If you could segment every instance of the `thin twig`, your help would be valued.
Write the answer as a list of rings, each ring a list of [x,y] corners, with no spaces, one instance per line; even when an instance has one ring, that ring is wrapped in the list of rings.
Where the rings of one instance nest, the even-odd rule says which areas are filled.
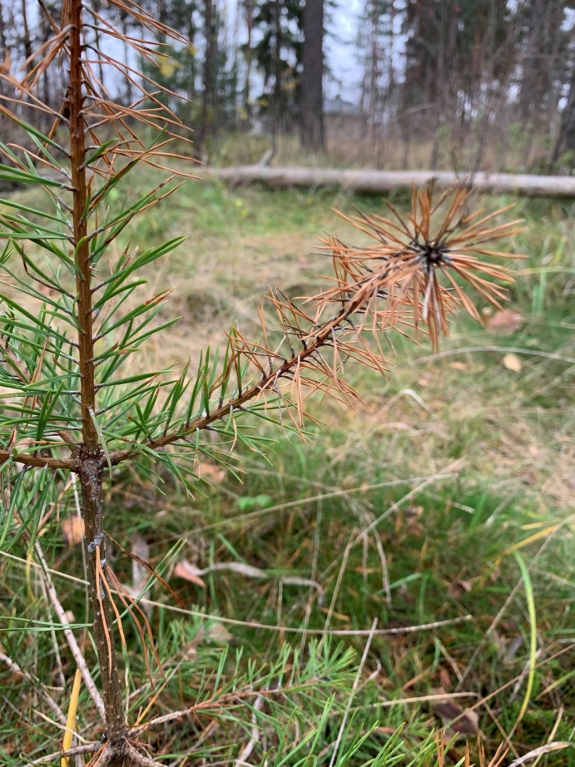
[[[66,716],[58,705],[49,694],[42,683],[32,674],[24,670],[11,658],[0,651],[0,661],[4,662],[12,672],[23,677],[39,691],[46,702],[56,716],[61,725],[66,725]]]
[[[303,628],[280,626],[250,621],[244,621],[193,610],[186,609],[173,605],[166,604],[142,597],[139,601],[142,605],[147,605],[205,620],[213,620],[220,623],[277,632],[278,631],[301,635],[311,635],[326,634],[330,636],[369,636],[371,629],[339,629],[327,630],[323,628]],[[377,629],[374,635],[398,635],[428,630],[456,624],[473,620],[474,616],[469,614],[449,619],[422,624],[384,629]],[[86,584],[85,580],[53,570],[47,569],[54,576],[82,585]],[[4,556],[17,561],[23,560],[0,550],[0,556]],[[30,563],[32,567],[40,567],[35,563]],[[111,589],[112,593],[117,593],[115,589]]]
[[[162,715],[139,725],[131,728],[128,737],[133,738],[141,733],[154,727],[204,711],[210,711],[217,707],[222,710],[225,705],[237,705],[238,701],[256,696],[271,697],[275,695],[286,695],[291,692],[295,692],[299,689],[313,685],[314,681],[313,680],[301,685],[295,685],[291,688],[281,687],[274,689],[256,691],[251,689],[229,693],[188,707],[177,711]],[[454,693],[444,693],[408,698],[379,701],[378,706],[389,707],[405,704],[457,698],[478,698],[479,694],[475,692],[458,692]],[[367,632],[373,636],[377,635],[377,629]],[[481,701],[473,706],[481,705]]]
[[[457,689],[464,683],[490,634],[492,633],[516,595],[523,582],[521,577],[515,585],[491,623],[484,636],[474,651],[472,656],[462,674],[456,688]],[[573,517],[569,516],[560,523],[557,527],[544,541],[527,566],[529,572],[550,543],[555,537],[561,528],[571,521]],[[516,679],[523,678],[521,673]]]
[[[364,650],[347,703],[330,760],[329,767],[333,767],[336,759],[340,744],[344,734],[347,721],[355,694],[358,687],[365,663],[377,625],[378,619],[375,618],[372,625],[372,628],[368,637]]]
[[[32,762],[33,765],[48,763],[62,757],[94,753],[102,747],[102,742],[92,742],[71,748],[65,751],[58,751],[52,753]]]
[[[129,743],[126,743],[126,754],[134,765],[138,765],[141,767],[165,767],[165,765],[158,762],[153,759],[142,754],[133,746]]]
[[[60,652],[54,627],[50,627],[50,633],[55,660],[58,671],[58,675],[62,689],[65,689],[66,683],[66,679],[64,674]],[[48,595],[47,593],[46,582],[43,577],[40,582],[44,598],[47,599]]]
[[[320,643],[320,651],[323,646],[325,639],[329,634],[329,627],[343,578],[352,544],[349,542],[344,551],[342,561],[328,610]]]
[[[34,543],[34,547],[36,554],[40,560],[50,601],[59,620],[63,628],[64,634],[77,665],[81,673],[86,688],[100,715],[105,719],[105,712],[104,703],[86,663],[85,659],[77,641],[73,633],[69,627],[69,622],[64,609],[61,604],[51,578],[50,572],[40,543],[37,538]]]
[[[575,747],[573,743],[569,741],[558,741],[549,743],[535,749],[514,760],[508,767],[518,767],[525,764],[529,761],[535,758],[539,758],[543,755],[551,752]]]
[[[455,355],[470,353],[493,352],[522,354],[528,356],[535,356],[567,363],[571,364],[575,364],[575,358],[568,357],[555,353],[518,347],[492,346],[473,346],[471,347],[462,347],[451,349],[447,349],[433,354],[415,358],[409,362],[403,364],[408,365],[414,365],[423,362],[431,361],[442,358]]]
[[[462,459],[457,459],[439,472],[428,477],[404,496],[393,504],[385,511],[360,532],[356,536],[349,544],[352,547],[363,541],[363,536],[375,529],[387,518],[408,501],[418,494],[426,487],[436,481],[447,479],[458,475],[458,470],[462,463]],[[333,567],[340,557],[344,557],[344,553],[336,557],[333,561],[323,572],[320,580],[323,580],[327,574]]]
[[[260,739],[260,729],[257,724],[257,717],[256,712],[261,710],[264,700],[260,695],[256,700],[253,708],[252,719],[253,726],[250,739],[243,749],[234,763],[234,767],[240,767],[240,765],[246,765],[248,759],[251,755],[254,748]]]
[[[155,718],[129,729],[129,737],[133,739],[137,735],[154,727],[191,715],[191,714],[216,708],[222,710],[225,705],[236,705],[240,701],[259,696],[265,698],[277,695],[283,696],[298,689],[306,688],[313,684],[313,680],[308,683],[293,686],[292,688],[284,687],[258,691],[251,689],[240,690],[209,699],[180,710],[159,716]]]
[[[415,482],[425,482],[430,479],[434,480],[438,478],[437,474],[432,475],[411,477],[404,479],[392,480],[371,484],[363,484],[354,488],[340,489],[295,500],[261,509],[229,519],[223,520],[198,528],[197,531],[203,532],[239,521],[243,524],[248,520],[291,508],[308,505],[339,497],[351,495],[357,493],[364,494],[374,490],[405,485]],[[440,478],[445,479],[457,476],[457,474],[442,474]],[[423,486],[419,485],[418,490]]]

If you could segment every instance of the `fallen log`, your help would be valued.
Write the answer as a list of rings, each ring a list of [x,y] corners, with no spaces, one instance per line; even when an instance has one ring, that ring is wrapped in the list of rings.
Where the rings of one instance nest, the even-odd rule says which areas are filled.
[[[204,167],[198,173],[203,177],[217,179],[233,185],[245,185],[253,183],[261,183],[272,188],[311,188],[321,186],[339,187],[349,191],[364,194],[385,194],[397,189],[408,189],[413,185],[421,187],[433,181],[440,189],[456,184],[468,185],[479,192],[486,193],[555,198],[575,198],[575,176],[552,176],[477,172],[473,174],[426,170],[416,171],[387,171],[360,169],[331,169],[296,167],[268,167],[261,165],[256,165],[216,168]]]

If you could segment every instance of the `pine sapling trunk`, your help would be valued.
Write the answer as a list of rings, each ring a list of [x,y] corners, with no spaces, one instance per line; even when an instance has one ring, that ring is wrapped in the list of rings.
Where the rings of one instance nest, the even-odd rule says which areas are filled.
[[[125,732],[125,724],[116,655],[112,632],[112,608],[104,581],[106,565],[102,502],[102,477],[105,460],[99,444],[95,421],[96,389],[94,375],[94,348],[90,253],[88,237],[87,208],[88,192],[86,178],[86,131],[84,115],[81,21],[82,7],[80,0],[71,0],[70,58],[69,83],[68,93],[71,172],[73,191],[73,236],[77,269],[76,284],[76,316],[79,329],[78,335],[82,432],[82,444],[76,448],[77,470],[81,486],[82,506],[85,525],[85,544],[90,586],[96,648],[101,672],[103,697],[106,711],[106,735],[111,744],[121,740]]]

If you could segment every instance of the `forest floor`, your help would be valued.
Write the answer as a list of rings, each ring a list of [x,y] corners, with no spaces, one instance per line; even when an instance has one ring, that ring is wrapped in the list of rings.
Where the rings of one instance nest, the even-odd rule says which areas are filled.
[[[515,264],[517,277],[506,312],[484,310],[484,328],[459,315],[437,354],[422,337],[418,346],[400,336],[393,339],[387,380],[350,365],[348,376],[363,400],[356,413],[324,401],[320,413],[324,428],[312,428],[306,441],[271,427],[261,432],[274,440],[266,460],[240,449],[238,478],[205,461],[199,468],[209,483],[191,499],[169,484],[136,485],[128,473],[110,500],[109,531],[126,547],[145,539],[152,563],[160,568],[188,609],[188,615],[157,607],[150,617],[166,680],[153,668],[160,694],[154,704],[160,714],[202,696],[211,673],[256,690],[295,686],[313,656],[318,682],[298,697],[295,710],[283,700],[272,709],[260,697],[217,713],[216,707],[151,740],[156,759],[171,765],[212,764],[293,765],[312,752],[318,765],[364,764],[389,745],[381,766],[436,764],[435,730],[447,725],[445,765],[463,761],[467,741],[473,755],[484,749],[488,761],[503,743],[509,751],[503,766],[548,743],[564,743],[539,757],[539,765],[575,765],[575,704],[575,408],[575,206],[568,203],[484,198],[481,203],[490,210],[513,201],[516,208],[501,217],[524,217],[527,229],[507,245],[528,258]],[[256,301],[273,285],[294,297],[316,292],[331,266],[314,251],[314,236],[325,231],[356,241],[357,235],[332,209],[378,211],[383,202],[319,190],[272,193],[256,188],[230,190],[216,184],[191,182],[134,227],[130,242],[150,244],[186,232],[189,240],[148,276],[150,296],[171,287],[170,315],[181,315],[181,322],[143,353],[142,365],[155,370],[196,361],[202,348],[222,342],[225,331],[235,320],[248,338],[257,333]],[[135,720],[151,697],[136,631],[127,635],[133,681],[129,715]],[[65,544],[54,530],[53,566],[81,576],[80,548]],[[234,567],[187,578],[183,560],[203,569],[228,561]],[[17,592],[13,610],[40,615],[43,609]],[[15,724],[0,745],[9,760],[16,737]],[[61,599],[74,610],[73,587],[61,582]],[[332,759],[334,743],[347,743],[348,760]],[[261,669],[283,658],[283,679]],[[27,658],[34,656],[30,646],[16,637],[10,639]],[[153,599],[172,604],[160,585],[153,585]],[[10,702],[10,680],[0,676],[0,693]],[[3,576],[25,579],[16,562]],[[116,568],[129,580],[129,565],[119,562]],[[396,195],[393,202],[403,209],[408,198]],[[40,737],[34,725],[28,740]]]

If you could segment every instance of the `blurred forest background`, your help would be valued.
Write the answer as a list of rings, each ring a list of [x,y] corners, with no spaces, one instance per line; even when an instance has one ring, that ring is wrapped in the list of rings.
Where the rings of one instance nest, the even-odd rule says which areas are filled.
[[[159,60],[161,83],[189,100],[182,104],[175,96],[170,106],[195,134],[195,152],[204,160],[223,164],[256,162],[271,143],[279,163],[298,164],[311,161],[350,166],[542,172],[569,172],[575,163],[575,3],[564,0],[368,0],[364,3],[344,3],[339,0],[143,0],[142,7],[190,38],[190,46],[165,47],[166,57]],[[30,54],[49,37],[48,23],[35,0],[0,3],[0,58],[4,72],[34,67]],[[101,25],[129,37],[141,35],[129,16],[101,0],[93,0]],[[115,98],[129,105],[136,99],[133,81],[103,73],[95,72]],[[42,99],[58,112],[63,99],[62,73],[52,69],[44,74]],[[118,37],[113,56],[125,59],[134,80],[153,75]],[[62,3],[43,0],[55,18],[60,15]],[[93,25],[94,42],[99,42],[100,30]]]

